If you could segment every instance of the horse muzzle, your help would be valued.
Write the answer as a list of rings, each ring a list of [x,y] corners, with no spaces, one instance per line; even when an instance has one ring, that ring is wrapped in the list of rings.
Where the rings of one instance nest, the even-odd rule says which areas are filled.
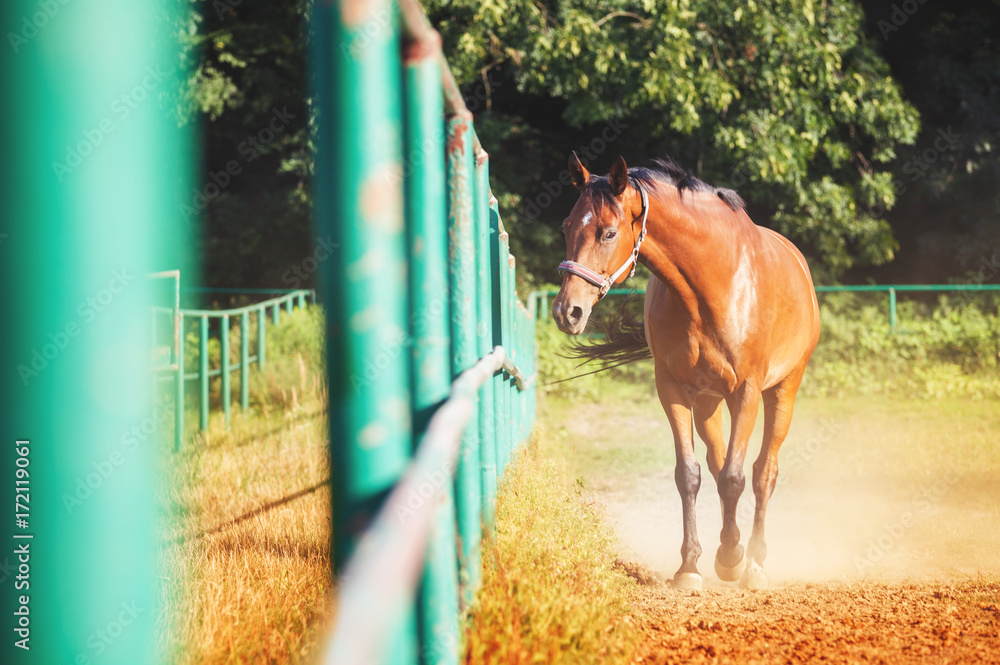
[[[575,301],[567,297],[561,292],[554,301],[552,309],[553,318],[561,332],[572,335],[577,335],[583,332],[589,319],[591,312],[592,305],[585,301]]]

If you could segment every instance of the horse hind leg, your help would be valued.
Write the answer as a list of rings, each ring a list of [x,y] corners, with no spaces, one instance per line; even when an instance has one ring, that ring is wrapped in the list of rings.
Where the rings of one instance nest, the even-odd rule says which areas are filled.
[[[722,428],[722,397],[703,393],[696,398],[693,410],[694,421],[698,434],[708,447],[706,457],[709,469],[718,487],[719,476],[726,459],[727,447]],[[738,557],[732,565],[727,565],[717,556],[715,562],[715,570],[718,577],[725,581],[738,581],[745,569],[747,559],[741,550]]]
[[[775,488],[778,470],[777,458],[778,452],[786,436],[790,425],[796,393],[804,372],[804,366],[799,368],[780,383],[762,394],[764,406],[764,435],[760,453],[753,466],[753,489],[756,501],[752,534],[748,544],[748,562],[746,570],[741,578],[741,584],[744,588],[757,589],[767,589],[768,581],[763,566],[767,551],[765,536],[765,521],[768,502]]]

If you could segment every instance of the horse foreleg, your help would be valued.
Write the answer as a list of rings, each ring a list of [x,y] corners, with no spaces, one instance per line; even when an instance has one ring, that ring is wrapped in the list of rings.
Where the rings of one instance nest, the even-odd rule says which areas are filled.
[[[726,447],[722,429],[722,396],[707,394],[700,394],[694,400],[693,413],[696,430],[707,446],[707,462],[710,472],[717,483],[726,455]]]
[[[697,569],[697,563],[702,551],[697,534],[695,506],[697,494],[700,488],[700,466],[694,454],[691,408],[677,384],[657,372],[657,391],[663,408],[670,424],[674,440],[676,458],[675,481],[681,498],[683,523],[682,564],[673,579],[673,587],[683,589],[701,589],[702,578]]]
[[[763,393],[764,411],[764,435],[760,453],[753,466],[753,488],[756,500],[753,529],[748,545],[748,564],[741,580],[742,585],[747,588],[767,588],[768,582],[763,566],[767,551],[765,536],[765,519],[768,502],[775,488],[778,473],[777,454],[789,430],[796,393],[804,371],[804,365],[780,383]]]
[[[737,581],[745,570],[746,562],[744,549],[740,544],[740,533],[736,520],[738,503],[746,484],[743,468],[747,446],[755,425],[761,392],[749,383],[744,383],[727,401],[733,419],[730,440],[724,464],[718,478],[718,489],[722,503],[723,523],[720,537],[721,543],[716,556],[715,565],[717,576],[726,581]]]

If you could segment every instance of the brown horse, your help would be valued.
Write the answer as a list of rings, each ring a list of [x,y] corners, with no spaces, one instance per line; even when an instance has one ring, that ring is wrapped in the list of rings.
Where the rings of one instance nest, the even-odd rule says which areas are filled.
[[[631,360],[652,353],[657,391],[672,430],[676,453],[675,479],[682,501],[683,525],[682,563],[672,582],[677,588],[699,589],[703,581],[696,567],[701,551],[696,528],[695,503],[700,484],[700,466],[695,456],[692,423],[708,447],[708,467],[716,481],[723,507],[723,528],[714,566],[719,577],[752,588],[767,588],[767,578],[762,567],[766,554],[764,530],[767,503],[777,479],[777,454],[789,428],[797,390],[820,333],[820,317],[810,271],[801,253],[784,236],[751,222],[737,193],[715,188],[691,176],[671,161],[657,161],[658,169],[628,168],[620,157],[606,177],[591,176],[573,152],[568,163],[580,197],[563,225],[569,258],[559,266],[564,276],[552,313],[561,331],[575,335],[583,332],[593,305],[640,260],[652,273],[645,295],[644,322],[630,329],[609,330],[607,341],[588,347],[587,357]],[[736,520],[738,502],[745,486],[744,461],[762,398],[764,406],[764,441],[753,468],[753,489],[756,499],[752,534],[745,554]],[[733,420],[728,445],[723,438],[721,406],[725,400]]]

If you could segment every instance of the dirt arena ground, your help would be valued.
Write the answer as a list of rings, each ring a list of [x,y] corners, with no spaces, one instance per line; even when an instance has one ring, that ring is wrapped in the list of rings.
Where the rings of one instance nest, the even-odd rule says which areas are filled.
[[[659,665],[667,663],[864,663],[930,662],[937,663],[1000,663],[1000,585],[967,581],[954,583],[841,584],[837,583],[795,585],[759,592],[712,588],[697,592],[678,592],[664,585],[645,588],[642,611],[647,617],[642,626],[647,638],[642,662]]]
[[[620,558],[642,580],[640,613],[647,642],[642,662],[794,663],[799,662],[1000,662],[1000,444],[1000,403],[987,401],[799,400],[790,435],[779,457],[779,483],[769,506],[767,527],[769,591],[749,592],[717,579],[712,566],[722,520],[717,490],[704,462],[704,444],[696,443],[703,470],[697,509],[704,588],[698,592],[676,591],[667,583],[680,563],[681,520],[679,499],[673,480],[673,447],[666,421],[654,396],[641,399],[604,398],[592,404],[555,400],[543,402],[555,454],[564,456],[585,497],[600,506],[620,539]],[[749,482],[750,467],[760,445],[760,419],[747,456],[747,487],[737,515],[744,543],[749,535],[754,501]]]

